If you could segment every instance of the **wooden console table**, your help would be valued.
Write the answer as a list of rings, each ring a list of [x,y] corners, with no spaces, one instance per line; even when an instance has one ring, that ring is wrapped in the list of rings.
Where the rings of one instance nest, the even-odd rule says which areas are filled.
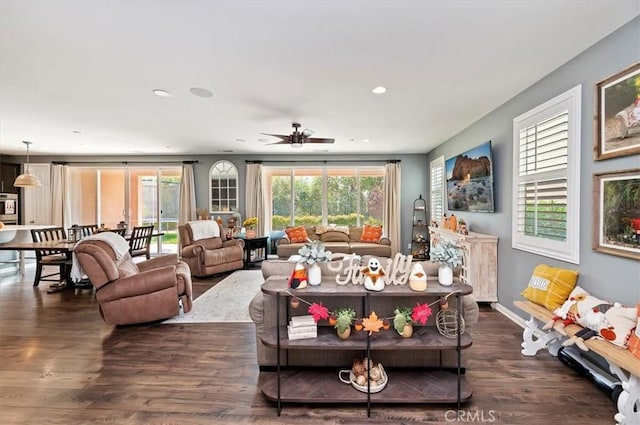
[[[338,339],[332,326],[318,326],[318,338],[288,340],[286,324],[263,330],[262,342],[267,346],[276,349],[277,355],[276,372],[260,372],[260,387],[265,397],[277,403],[277,411],[280,416],[281,402],[304,403],[366,403],[369,416],[372,403],[456,403],[459,410],[461,403],[470,399],[473,391],[461,371],[461,350],[471,346],[472,338],[468,333],[460,334],[453,338],[448,338],[440,334],[435,326],[414,327],[414,335],[410,338],[402,338],[394,331],[382,331],[371,338],[367,332],[355,332],[346,340]],[[284,368],[281,364],[280,350],[347,350],[361,353],[368,358],[372,358],[372,352],[383,350],[404,351],[457,350],[457,371],[428,368],[405,368],[387,369],[389,378],[387,386],[379,393],[361,392],[339,381],[337,367],[309,368],[292,366]],[[450,302],[458,311],[458,323],[461,319],[461,297],[474,291],[471,286],[459,282],[447,288],[439,285],[433,279],[429,282],[427,292],[414,292],[407,286],[387,286],[382,292],[369,292],[360,285],[338,285],[333,281],[324,281],[319,285],[299,290],[289,289],[286,280],[268,280],[261,286],[264,293],[276,296],[276,323],[280,323],[281,305],[280,297],[298,296],[305,299],[317,297],[332,297],[360,299],[365,307],[364,311],[368,312],[371,299],[377,297],[408,297],[432,301],[455,292]]]

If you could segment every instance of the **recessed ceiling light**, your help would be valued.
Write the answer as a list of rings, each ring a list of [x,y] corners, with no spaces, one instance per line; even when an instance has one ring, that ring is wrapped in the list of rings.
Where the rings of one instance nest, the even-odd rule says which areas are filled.
[[[158,95],[156,96],[168,98],[172,97],[172,94],[169,92],[165,90],[159,89],[154,89],[153,92],[153,94]]]
[[[72,133],[77,134],[82,134],[82,132],[77,130],[73,130]]]
[[[190,89],[190,92],[195,96],[208,98],[213,96],[212,92],[203,88],[202,88],[195,87]]]
[[[238,142],[241,143],[246,143],[246,140],[241,138],[239,138],[235,140]]]
[[[373,93],[378,94],[382,94],[386,92],[388,90],[383,86],[378,86],[372,89],[372,91]]]
[[[370,139],[363,139],[362,142],[365,143],[369,143],[370,141]]]
[[[269,141],[268,139],[263,138],[259,138],[258,141],[259,142],[265,143]]]

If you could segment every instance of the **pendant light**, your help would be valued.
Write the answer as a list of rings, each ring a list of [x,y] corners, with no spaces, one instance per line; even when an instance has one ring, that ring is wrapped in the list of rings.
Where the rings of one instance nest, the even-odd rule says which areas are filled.
[[[25,168],[25,172],[17,177],[13,185],[16,187],[38,187],[43,186],[38,178],[38,177],[33,175],[29,173],[29,145],[33,142],[23,141],[23,142],[27,147],[27,162]]]

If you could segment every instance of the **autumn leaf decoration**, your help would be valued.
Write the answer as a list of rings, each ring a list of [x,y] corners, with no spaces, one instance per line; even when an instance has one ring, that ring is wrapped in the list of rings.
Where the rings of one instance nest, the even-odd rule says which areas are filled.
[[[317,323],[319,320],[324,319],[328,319],[329,317],[329,313],[327,308],[320,303],[321,304],[313,303],[309,306],[308,312],[313,316],[315,322]]]
[[[432,315],[432,310],[428,304],[422,304],[417,303],[417,304],[412,310],[411,318],[413,322],[418,323],[422,325],[425,325],[428,319]]]
[[[363,319],[363,330],[368,331],[370,336],[374,332],[378,332],[383,326],[383,321],[380,319],[373,310],[368,318]]]

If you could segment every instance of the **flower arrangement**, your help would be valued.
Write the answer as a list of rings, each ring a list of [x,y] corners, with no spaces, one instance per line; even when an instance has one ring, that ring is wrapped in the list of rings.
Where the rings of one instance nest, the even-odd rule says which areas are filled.
[[[319,262],[330,261],[332,257],[332,252],[324,249],[326,248],[323,243],[317,239],[306,244],[297,251],[301,257],[300,262],[302,262],[311,265]]]
[[[440,240],[439,243],[435,244],[431,250],[430,254],[431,260],[447,264],[449,267],[453,268],[462,265],[462,252],[460,248],[455,244],[449,241]]]
[[[252,228],[258,224],[258,218],[256,217],[250,217],[243,221],[243,227],[245,227]]]

